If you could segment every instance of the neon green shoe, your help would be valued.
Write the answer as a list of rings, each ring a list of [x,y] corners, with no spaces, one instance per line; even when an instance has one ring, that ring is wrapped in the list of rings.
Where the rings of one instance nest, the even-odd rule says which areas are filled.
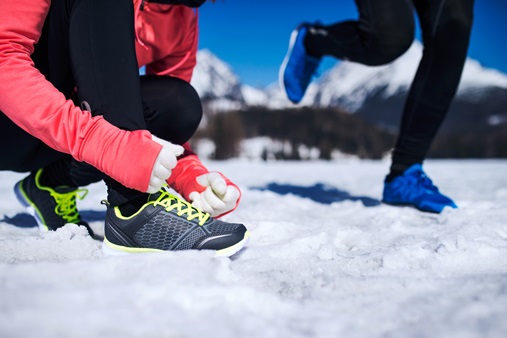
[[[158,252],[184,250],[213,250],[217,256],[230,256],[237,252],[247,244],[249,237],[249,232],[243,224],[228,223],[214,219],[207,213],[195,208],[189,203],[169,193],[164,186],[159,192],[151,195],[146,203],[132,216],[124,217],[118,207],[113,207],[104,202],[107,206],[105,229],[105,236],[102,249],[105,254],[118,255],[130,253]]]
[[[61,186],[53,188],[42,186],[39,182],[43,169],[39,169],[35,174],[33,173],[17,183],[13,189],[19,202],[26,207],[28,212],[35,218],[41,231],[55,230],[63,226],[68,223],[72,223],[85,226],[90,234],[94,234],[87,223],[82,220],[76,206],[76,198],[82,199],[87,195],[88,189],[79,189],[67,186]]]

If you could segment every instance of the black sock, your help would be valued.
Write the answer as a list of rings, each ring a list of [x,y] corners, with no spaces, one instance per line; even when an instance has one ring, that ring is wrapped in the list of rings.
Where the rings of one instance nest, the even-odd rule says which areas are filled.
[[[314,33],[311,31],[314,29],[323,29],[320,27],[315,26],[317,27],[308,27],[307,33],[304,39],[304,46],[307,54],[310,56],[319,58],[323,56],[317,52],[313,42]]]
[[[390,182],[397,177],[402,175],[408,168],[414,164],[419,163],[421,164],[421,162],[393,162],[391,165],[389,174],[386,176],[385,180],[386,184]]]
[[[130,200],[118,206],[122,215],[126,217],[128,217],[134,214],[148,201],[150,194],[146,193],[141,193],[141,194],[133,199]]]
[[[141,206],[145,204],[149,198],[150,194],[138,191],[138,190],[128,188],[124,186],[118,182],[111,179],[108,177],[104,180],[107,187],[107,199],[110,206],[119,208],[123,216],[130,216],[139,210]]]

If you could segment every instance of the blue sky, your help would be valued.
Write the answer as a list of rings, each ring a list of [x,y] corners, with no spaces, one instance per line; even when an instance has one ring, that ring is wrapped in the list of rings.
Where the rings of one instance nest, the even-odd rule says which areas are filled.
[[[347,19],[357,19],[357,12],[353,0],[280,0],[217,0],[217,2],[204,4],[199,11],[200,29],[200,48],[206,48],[231,65],[243,82],[255,86],[262,87],[276,81],[279,67],[285,55],[290,34],[293,28],[303,21],[318,21],[328,24]],[[484,66],[498,69],[507,74],[507,45],[505,41],[507,32],[507,0],[475,0],[475,18],[469,51],[469,56],[480,61]],[[325,71],[337,62],[327,57],[320,70]]]

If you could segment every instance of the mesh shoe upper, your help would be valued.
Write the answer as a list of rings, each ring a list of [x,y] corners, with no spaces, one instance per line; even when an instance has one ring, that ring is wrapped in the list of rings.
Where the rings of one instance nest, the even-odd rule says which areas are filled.
[[[72,223],[86,226],[91,235],[91,230],[86,222],[82,221],[76,206],[76,198],[84,198],[87,193],[87,189],[77,189],[73,187],[63,186],[52,188],[43,186],[39,183],[42,172],[41,168],[34,174],[32,174],[17,183],[14,188],[15,193],[19,201],[26,207],[32,207],[34,210],[34,215],[41,230],[55,230],[63,226],[68,223]]]
[[[410,205],[415,207],[420,210],[425,211],[439,213],[446,207],[457,208],[456,204],[448,197],[440,193],[438,189],[424,172],[420,164],[414,164],[406,170],[403,174],[384,184],[383,198],[383,202],[390,204],[401,205]]]
[[[292,33],[289,44],[289,49],[280,69],[279,77],[281,86],[285,91],[289,99],[294,103],[299,103],[302,99],[313,77],[316,73],[318,67],[322,59],[307,54],[304,42],[305,36],[307,35],[310,25],[306,23],[299,25]]]
[[[191,204],[171,194],[163,188],[157,194],[150,195],[150,200],[140,208],[137,213],[129,217],[123,217],[118,207],[108,207],[106,215],[105,238],[105,245],[120,251],[131,252],[182,250],[196,249],[201,250],[205,249],[221,251],[226,250],[248,239],[248,232],[242,224],[227,223],[211,218],[209,214],[203,212],[191,206]]]

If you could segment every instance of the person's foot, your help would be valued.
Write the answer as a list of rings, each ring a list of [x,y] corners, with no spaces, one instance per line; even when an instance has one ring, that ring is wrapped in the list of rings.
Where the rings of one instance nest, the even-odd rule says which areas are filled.
[[[287,97],[294,103],[299,103],[302,99],[313,77],[316,73],[322,58],[312,56],[307,53],[304,41],[310,27],[309,23],[303,23],[296,28],[292,33],[290,38],[288,51],[280,69],[279,77],[280,85],[286,93]]]
[[[31,174],[22,180],[16,183],[14,190],[16,196],[19,201],[35,219],[41,231],[55,230],[69,223],[85,226],[92,237],[93,232],[87,223],[82,220],[76,206],[76,198],[82,199],[87,195],[88,189],[78,189],[74,187],[65,186],[61,186],[53,188],[44,186],[40,184],[40,179],[43,169],[39,169],[36,173]]]
[[[243,224],[228,223],[214,219],[207,213],[195,208],[189,203],[171,194],[163,187],[158,193],[150,195],[148,200],[134,215],[127,217],[123,216],[119,208],[111,206],[106,202],[107,207],[105,227],[105,236],[102,249],[105,254],[118,255],[129,253],[160,252],[166,251],[189,250],[214,250],[217,256],[230,256],[237,252],[245,246],[249,238],[249,233]]]
[[[402,175],[398,176],[391,181],[384,183],[383,200],[385,204],[412,206],[422,211],[437,213],[441,213],[445,207],[457,208],[457,205],[448,197],[440,193],[437,187],[433,184],[431,180],[424,172],[420,164],[414,164],[405,171]]]

